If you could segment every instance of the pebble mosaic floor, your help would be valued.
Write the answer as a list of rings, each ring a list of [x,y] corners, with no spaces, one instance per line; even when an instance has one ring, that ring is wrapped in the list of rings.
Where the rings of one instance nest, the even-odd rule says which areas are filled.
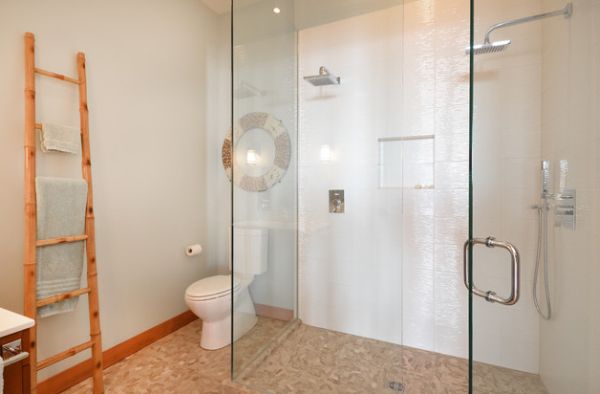
[[[389,394],[398,393],[399,384],[390,386],[390,382],[401,382],[406,394],[456,394],[467,393],[467,360],[303,325],[299,326],[254,369],[246,372],[237,384],[229,381],[230,348],[213,351],[203,350],[199,345],[201,323],[196,321],[105,370],[106,393],[234,393],[247,394],[270,393],[284,394],[291,393],[385,393]],[[475,394],[546,394],[539,376],[484,364],[475,364]],[[244,364],[269,339],[277,335],[287,323],[261,317],[256,327],[236,344],[236,363]],[[68,390],[69,394],[91,393],[91,381],[88,380]]]

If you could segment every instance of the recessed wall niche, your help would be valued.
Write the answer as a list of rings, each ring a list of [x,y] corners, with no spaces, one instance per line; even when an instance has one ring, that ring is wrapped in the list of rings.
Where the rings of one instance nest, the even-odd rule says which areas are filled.
[[[420,135],[418,136],[413,136],[382,138],[378,139],[379,147],[379,188],[396,188],[429,189],[434,188],[434,135]]]

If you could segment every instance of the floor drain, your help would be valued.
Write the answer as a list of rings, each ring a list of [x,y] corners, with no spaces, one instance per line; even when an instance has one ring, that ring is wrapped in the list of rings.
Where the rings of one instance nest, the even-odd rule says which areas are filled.
[[[392,390],[399,392],[403,392],[404,391],[404,387],[403,383],[395,381],[391,381],[388,383],[388,387]]]

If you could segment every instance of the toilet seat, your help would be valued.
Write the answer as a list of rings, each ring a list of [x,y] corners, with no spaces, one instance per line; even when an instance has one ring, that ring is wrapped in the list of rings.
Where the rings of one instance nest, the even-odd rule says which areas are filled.
[[[209,277],[197,281],[188,287],[186,291],[186,296],[189,300],[198,301],[211,299],[226,296],[231,293],[231,275],[217,275]],[[238,289],[240,285],[240,280],[234,277],[234,290]]]

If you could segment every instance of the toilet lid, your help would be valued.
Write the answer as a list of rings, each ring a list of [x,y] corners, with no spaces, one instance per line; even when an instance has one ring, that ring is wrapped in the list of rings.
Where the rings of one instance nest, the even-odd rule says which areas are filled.
[[[193,299],[201,299],[212,298],[230,293],[231,289],[231,275],[216,275],[199,280],[188,287],[186,291],[186,297]],[[240,282],[236,277],[234,280],[234,290],[239,286]]]

